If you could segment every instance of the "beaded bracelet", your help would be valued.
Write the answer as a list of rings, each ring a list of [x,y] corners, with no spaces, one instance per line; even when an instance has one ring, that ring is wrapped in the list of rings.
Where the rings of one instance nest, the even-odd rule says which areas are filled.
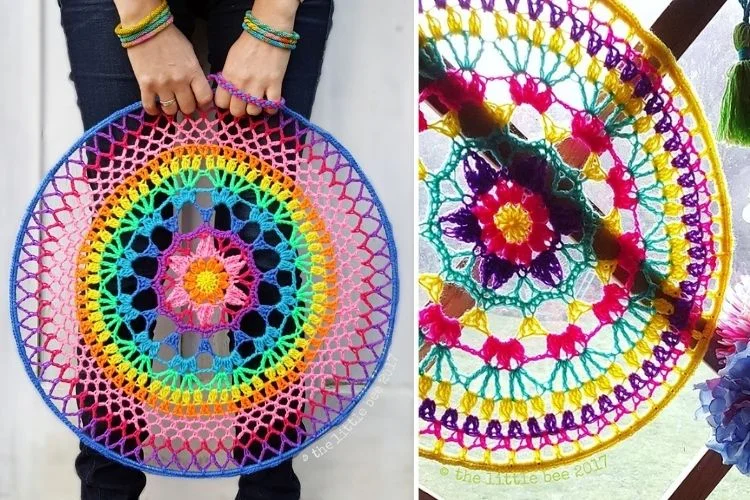
[[[155,8],[144,18],[135,25],[124,27],[120,24],[115,28],[115,32],[124,48],[128,48],[142,43],[152,38],[165,29],[174,22],[174,18],[166,1],[167,0],[163,0],[160,5]]]
[[[243,28],[244,28],[246,32],[255,38],[271,45],[284,49],[293,50],[296,48],[296,44],[275,39],[271,38],[264,34],[253,30],[243,24]]]
[[[257,39],[274,46],[285,49],[294,50],[300,37],[299,34],[293,31],[289,32],[276,29],[260,21],[253,15],[251,10],[246,11],[242,26],[246,32]]]

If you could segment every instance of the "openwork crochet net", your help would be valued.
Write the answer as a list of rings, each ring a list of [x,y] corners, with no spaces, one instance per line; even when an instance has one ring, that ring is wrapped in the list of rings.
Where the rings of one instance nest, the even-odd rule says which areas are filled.
[[[553,466],[579,459],[623,439],[651,419],[674,395],[702,359],[714,327],[730,266],[731,237],[727,198],[714,143],[700,107],[670,52],[623,8],[609,1],[517,0],[423,1],[419,13],[420,89],[420,198],[420,279],[426,303],[420,312],[419,417],[421,455],[448,463],[505,471]]]
[[[13,317],[20,354],[46,402],[90,446],[128,465],[159,473],[191,476],[232,475],[262,469],[290,456],[345,418],[378,373],[389,346],[397,292],[394,243],[383,208],[355,161],[333,138],[284,108],[274,117],[235,120],[224,112],[177,120],[150,117],[133,105],[97,126],[59,162],[41,186],[19,234],[11,292]]]

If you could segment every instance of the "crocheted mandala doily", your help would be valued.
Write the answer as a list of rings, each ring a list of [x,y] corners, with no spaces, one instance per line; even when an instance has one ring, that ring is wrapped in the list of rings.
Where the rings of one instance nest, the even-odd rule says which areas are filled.
[[[290,110],[282,109],[275,117],[235,119],[223,112],[177,121],[164,116],[150,117],[136,104],[111,116],[86,134],[47,175],[26,214],[18,238],[11,281],[11,313],[19,351],[30,376],[48,406],[91,447],[113,459],[150,472],[188,476],[235,475],[265,468],[288,458],[345,419],[381,369],[390,341],[397,298],[397,281],[394,240],[381,203],[354,160],[333,138]]]
[[[528,470],[575,461],[627,437],[654,417],[691,375],[706,351],[730,270],[731,239],[729,205],[714,141],[699,104],[669,51],[626,10],[612,1],[515,0],[423,0],[419,12],[420,93],[420,268],[425,304],[420,313],[419,413],[420,455],[444,462],[499,471]]]

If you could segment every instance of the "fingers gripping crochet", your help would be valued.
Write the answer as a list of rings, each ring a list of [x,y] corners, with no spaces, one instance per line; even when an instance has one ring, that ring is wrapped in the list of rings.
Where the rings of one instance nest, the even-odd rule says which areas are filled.
[[[222,73],[208,75],[208,80],[216,83],[220,87],[228,91],[233,96],[238,98],[246,103],[253,104],[263,109],[279,109],[283,107],[286,101],[282,98],[278,101],[273,101],[250,95],[243,92],[223,77]]]
[[[275,117],[236,119],[221,110],[179,120],[164,116],[150,117],[136,104],[116,114],[90,131],[47,176],[28,212],[18,238],[11,287],[13,325],[18,346],[28,372],[47,404],[90,446],[114,460],[151,472],[187,476],[234,475],[268,467],[290,457],[346,417],[381,368],[390,342],[397,296],[395,245],[382,205],[351,156],[331,137],[284,107]]]
[[[623,8],[609,0],[590,3],[560,0],[454,1],[421,1],[419,23],[421,92],[419,128],[426,146],[419,168],[420,196],[426,201],[420,213],[421,285],[426,302],[418,317],[423,357],[419,365],[420,455],[446,462],[494,470],[521,471],[571,462],[615,443],[645,424],[671,399],[701,361],[711,335],[730,269],[731,235],[726,191],[714,143],[701,109],[670,53]]]

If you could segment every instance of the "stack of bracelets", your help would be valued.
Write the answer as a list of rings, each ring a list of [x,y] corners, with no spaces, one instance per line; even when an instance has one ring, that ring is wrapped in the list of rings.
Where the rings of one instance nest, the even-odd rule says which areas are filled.
[[[127,27],[120,24],[114,29],[124,48],[132,47],[150,39],[175,21],[165,0],[142,20],[134,25]],[[293,50],[299,40],[299,34],[293,31],[289,32],[276,29],[261,22],[248,10],[245,14],[242,26],[247,33],[257,39],[279,48]]]
[[[142,43],[150,39],[168,27],[174,20],[166,0],[163,0],[158,7],[153,10],[143,19],[135,25],[124,27],[120,24],[115,28],[115,32],[124,48],[128,48]]]
[[[247,33],[257,39],[280,48],[294,50],[299,39],[299,34],[293,31],[289,32],[276,29],[265,24],[260,21],[259,21],[250,10],[246,11],[242,26]]]

